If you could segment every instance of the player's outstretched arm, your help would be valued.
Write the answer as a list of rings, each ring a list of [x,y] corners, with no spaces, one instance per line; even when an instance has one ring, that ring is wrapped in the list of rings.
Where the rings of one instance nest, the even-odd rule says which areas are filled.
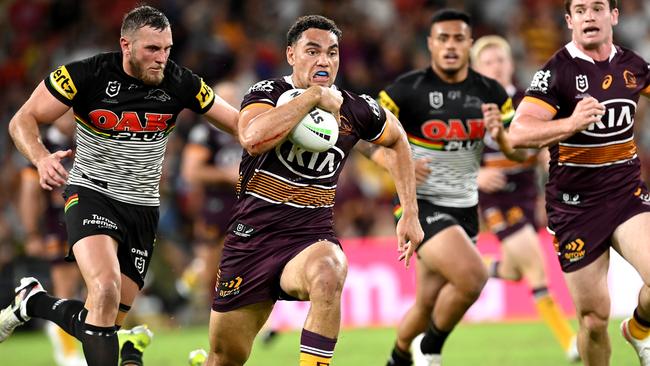
[[[519,105],[509,131],[510,141],[515,148],[522,148],[527,147],[540,148],[553,145],[568,138],[574,134],[587,128],[590,124],[599,122],[605,112],[605,107],[592,97],[588,97],[579,101],[570,117],[555,120],[551,123],[547,123],[552,120],[556,112],[552,111],[525,98]]]
[[[416,189],[415,168],[408,141],[399,121],[390,111],[386,110],[387,122],[387,128],[386,135],[377,143],[387,148],[378,150],[383,153],[383,160],[382,164],[389,172],[394,180],[401,207],[403,212],[396,229],[398,242],[399,260],[405,260],[405,266],[409,266],[411,256],[423,239],[424,235],[418,219],[418,208],[416,198]]]
[[[223,131],[237,137],[238,132],[237,125],[239,117],[239,113],[237,109],[228,103],[219,96],[215,94],[215,99],[212,106],[204,115],[211,124]]]
[[[58,100],[48,91],[42,81],[36,88],[30,97],[9,122],[9,132],[17,148],[38,170],[40,187],[48,190],[65,184],[68,174],[60,161],[65,158],[72,156],[72,150],[60,151],[50,153],[43,144],[40,138],[38,123],[51,123],[65,114],[70,108]]]
[[[259,155],[271,149],[286,137],[294,126],[308,113],[316,106],[320,106],[337,116],[342,100],[340,93],[336,94],[334,90],[317,86],[312,86],[299,96],[284,104],[275,108],[260,104],[253,104],[245,108],[240,112],[238,126],[240,144],[252,155]]]

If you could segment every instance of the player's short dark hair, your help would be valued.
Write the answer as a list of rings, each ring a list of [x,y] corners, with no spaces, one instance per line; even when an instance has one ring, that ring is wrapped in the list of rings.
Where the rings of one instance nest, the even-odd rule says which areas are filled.
[[[340,42],[342,36],[342,32],[332,20],[320,15],[308,15],[299,17],[293,25],[292,25],[287,33],[287,46],[293,46],[301,36],[303,32],[311,28],[315,28],[332,32]]]
[[[570,9],[573,0],[564,0],[564,5],[566,13],[570,15],[571,13]],[[606,2],[608,2],[610,9],[610,11],[618,7],[617,6],[618,1],[616,0],[609,0]]]
[[[471,16],[467,13],[459,10],[447,8],[448,9],[442,9],[436,12],[432,16],[430,25],[432,26],[436,23],[440,22],[447,21],[459,20],[465,23],[470,27],[472,26]]]
[[[157,30],[161,31],[170,27],[169,19],[159,10],[153,7],[146,5],[135,7],[124,16],[121,28],[121,37],[136,30],[147,26]]]

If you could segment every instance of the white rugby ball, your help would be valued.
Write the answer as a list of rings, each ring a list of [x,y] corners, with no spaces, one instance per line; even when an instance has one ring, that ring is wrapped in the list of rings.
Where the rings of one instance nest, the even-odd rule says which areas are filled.
[[[336,144],[338,138],[339,130],[338,123],[334,115],[320,108],[313,108],[292,130],[288,136],[289,140],[295,144],[308,151],[315,152],[322,152],[328,150]],[[283,93],[277,101],[276,106],[285,104],[303,93],[305,89],[292,89]]]

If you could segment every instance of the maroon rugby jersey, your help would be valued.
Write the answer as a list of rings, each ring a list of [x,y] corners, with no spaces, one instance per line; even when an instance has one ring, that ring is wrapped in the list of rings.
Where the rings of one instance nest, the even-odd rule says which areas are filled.
[[[238,197],[230,224],[232,234],[246,238],[249,234],[273,231],[275,233],[308,233],[312,235],[328,234],[333,236],[333,224],[332,209],[338,177],[351,150],[359,139],[375,141],[381,138],[386,128],[386,116],[384,111],[371,97],[342,91],[343,103],[340,110],[341,118],[338,141],[335,146],[324,152],[307,152],[287,140],[280,143],[273,149],[258,156],[251,156],[244,150],[240,167],[240,182],[238,186]],[[274,107],[281,94],[287,90],[294,88],[290,76],[261,81],[252,86],[242,102],[241,110],[253,104],[265,104]]]
[[[595,61],[580,50],[571,42],[555,54],[534,76],[524,100],[543,106],[555,114],[555,120],[571,116],[576,105],[582,98],[590,96],[596,98],[607,109],[601,121],[559,143],[549,147],[551,157],[549,180],[547,187],[547,200],[554,200],[576,205],[585,199],[606,197],[610,192],[636,189],[640,178],[640,165],[634,140],[633,125],[639,94],[650,92],[650,66],[631,50],[614,45],[608,61]]]

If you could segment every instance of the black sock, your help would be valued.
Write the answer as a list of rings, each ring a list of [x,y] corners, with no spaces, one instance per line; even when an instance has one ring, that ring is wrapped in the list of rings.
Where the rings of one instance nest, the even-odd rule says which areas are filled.
[[[80,335],[83,324],[84,324],[87,311],[84,307],[84,303],[78,300],[62,299],[52,297],[44,293],[36,293],[27,302],[26,308],[28,316],[49,320],[56,324],[68,333],[81,341]]]
[[[398,348],[397,344],[395,344],[390,357],[386,366],[412,366],[412,357],[410,353],[406,351],[402,351],[402,350]]]
[[[532,289],[532,294],[535,300],[549,295],[549,291],[547,286],[544,286],[540,287]]]
[[[88,366],[114,366],[118,365],[118,338],[114,326],[106,327],[101,327],[88,324],[84,324],[81,339],[84,353]]]
[[[649,328],[650,328],[650,321],[647,320],[641,317],[641,316],[638,312],[638,306],[634,311],[633,316],[637,323],[644,327]]]
[[[435,325],[433,321],[431,321],[420,344],[420,348],[423,354],[441,354],[442,348],[446,339],[451,331],[447,332],[439,330]]]
[[[120,365],[137,365],[142,366],[143,364],[142,357],[143,353],[138,350],[134,347],[133,343],[127,340],[124,344],[120,352],[121,357],[121,361]]]

